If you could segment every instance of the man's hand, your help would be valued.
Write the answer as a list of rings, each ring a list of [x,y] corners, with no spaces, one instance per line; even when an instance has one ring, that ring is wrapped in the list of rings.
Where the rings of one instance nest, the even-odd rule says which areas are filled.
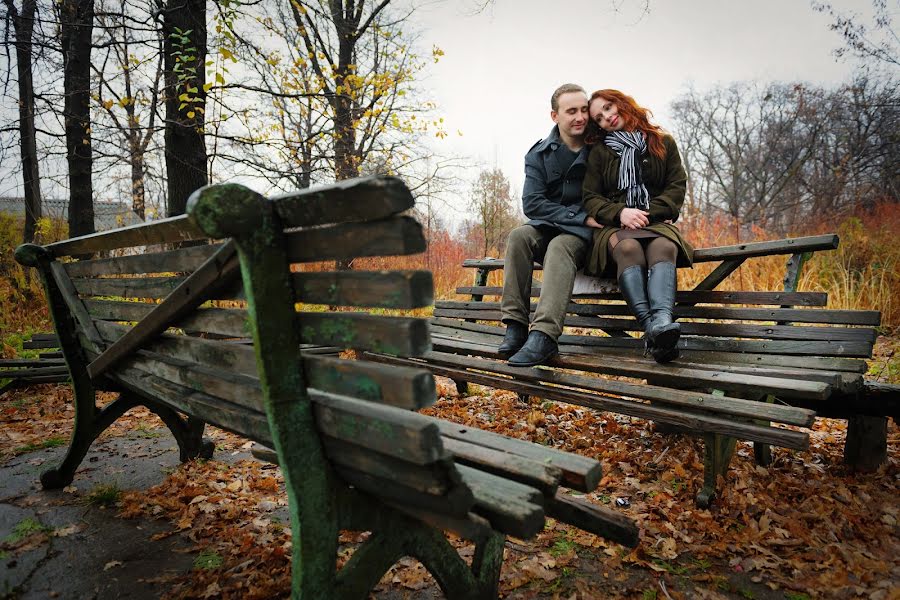
[[[620,214],[620,222],[623,228],[636,230],[649,225],[649,212],[634,208],[624,208]]]
[[[585,221],[585,225],[592,228],[602,229],[604,226],[595,220],[593,216],[588,216]]]

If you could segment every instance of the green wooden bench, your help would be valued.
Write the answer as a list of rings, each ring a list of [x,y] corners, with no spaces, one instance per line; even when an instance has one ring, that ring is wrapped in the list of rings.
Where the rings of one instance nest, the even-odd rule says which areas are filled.
[[[826,235],[696,250],[695,261],[720,263],[695,289],[678,292],[675,313],[682,325],[681,357],[673,363],[662,365],[642,356],[641,331],[622,300],[615,281],[589,280],[587,293],[574,294],[566,316],[567,327],[596,331],[602,334],[566,333],[560,339],[560,355],[545,368],[517,368],[508,366],[495,351],[503,335],[498,301],[484,301],[485,296],[499,297],[503,289],[487,285],[489,272],[503,268],[503,260],[466,260],[463,266],[476,269],[475,285],[458,288],[456,293],[471,296],[471,301],[437,301],[432,322],[434,350],[417,360],[383,357],[386,363],[424,366],[463,385],[470,382],[664,423],[663,430],[679,430],[702,434],[705,440],[704,486],[697,492],[698,505],[708,506],[715,494],[717,475],[726,473],[737,439],[754,441],[756,458],[762,465],[771,461],[771,445],[798,450],[808,447],[808,434],[796,427],[810,427],[816,415],[848,419],[845,462],[860,469],[873,470],[886,459],[887,418],[900,415],[900,388],[865,381],[866,359],[871,357],[881,315],[876,311],[826,310],[827,294],[796,291],[802,265],[813,252],[837,248],[838,236]],[[748,259],[789,254],[782,292],[716,291],[716,287]],[[537,281],[531,296],[540,296]]]
[[[207,422],[273,448],[283,471],[291,513],[293,537],[293,598],[363,598],[391,566],[404,554],[419,558],[450,598],[496,598],[506,534],[528,539],[542,529],[547,515],[628,546],[637,544],[637,528],[628,518],[568,494],[567,489],[588,492],[598,484],[601,465],[595,460],[437,419],[414,412],[436,400],[434,377],[426,370],[339,358],[334,351],[345,348],[388,355],[421,356],[432,348],[426,319],[372,315],[364,312],[297,310],[296,304],[397,309],[424,307],[433,301],[432,277],[428,272],[303,271],[291,266],[311,262],[418,253],[426,247],[420,225],[402,213],[414,205],[409,190],[397,179],[379,176],[267,199],[241,186],[225,185],[199,189],[189,200],[188,215],[46,245],[18,247],[16,259],[39,270],[75,392],[75,429],[65,459],[40,477],[46,489],[69,484],[92,441],[112,422],[133,406],[144,405],[160,416],[178,441],[182,460],[211,455],[212,447],[202,436]],[[373,532],[339,572],[335,570],[339,528]],[[476,543],[474,557],[469,566],[446,540],[442,530],[451,530]],[[118,391],[118,398],[101,409],[95,403],[96,390]],[[120,256],[70,261],[70,257],[102,252]]]

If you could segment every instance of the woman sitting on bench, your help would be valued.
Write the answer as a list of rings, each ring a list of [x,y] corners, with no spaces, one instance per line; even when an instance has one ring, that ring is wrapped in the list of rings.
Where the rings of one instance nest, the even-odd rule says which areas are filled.
[[[678,219],[686,188],[686,176],[674,138],[650,122],[651,112],[637,104],[633,98],[617,90],[605,89],[593,93],[589,102],[590,123],[586,141],[595,144],[590,152],[583,188],[584,207],[589,216],[585,224],[596,228],[585,270],[589,275],[610,276],[614,261],[618,282],[623,296],[645,334],[645,352],[662,364],[678,357],[677,343],[680,336],[680,325],[673,322],[673,310],[677,285],[676,266],[691,266],[693,250],[673,223]]]

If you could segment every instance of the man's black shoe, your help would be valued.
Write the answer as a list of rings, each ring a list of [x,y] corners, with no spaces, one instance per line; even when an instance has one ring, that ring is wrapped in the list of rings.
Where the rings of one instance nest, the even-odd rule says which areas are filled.
[[[527,326],[517,321],[508,320],[504,339],[498,348],[498,352],[502,357],[507,358],[518,352],[525,343],[528,336],[528,330]]]
[[[546,334],[540,331],[534,330],[529,333],[527,340],[520,350],[508,360],[508,365],[525,367],[543,364],[558,354],[558,346],[556,341]]]

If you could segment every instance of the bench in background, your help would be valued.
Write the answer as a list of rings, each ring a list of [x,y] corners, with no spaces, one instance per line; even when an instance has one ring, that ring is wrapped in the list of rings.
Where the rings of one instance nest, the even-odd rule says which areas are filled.
[[[502,288],[487,285],[489,273],[503,268],[503,260],[466,260],[463,266],[476,269],[475,285],[457,288],[457,293],[472,296],[470,301],[437,301],[432,321],[434,350],[419,359],[380,358],[386,363],[428,367],[433,373],[453,378],[462,387],[468,382],[651,420],[705,437],[705,484],[697,493],[698,505],[708,506],[715,494],[717,475],[725,473],[738,438],[753,441],[759,464],[771,462],[771,445],[800,450],[808,446],[808,435],[795,427],[810,427],[816,415],[849,420],[844,460],[849,464],[865,471],[877,468],[886,458],[887,418],[900,415],[900,387],[865,381],[866,359],[871,357],[881,315],[876,311],[825,309],[827,294],[796,291],[801,268],[812,252],[835,249],[839,240],[834,234],[696,250],[696,262],[720,261],[718,266],[694,289],[678,292],[675,313],[682,324],[681,358],[663,366],[643,356],[639,327],[622,300],[615,281],[593,280],[588,293],[574,295],[566,313],[566,327],[593,330],[603,335],[564,334],[560,339],[560,355],[545,368],[517,368],[508,366],[495,351],[503,335],[498,301],[484,301],[485,296],[500,297]],[[789,255],[782,291],[716,291],[716,287],[748,259],[773,255]],[[540,296],[538,284],[531,295]],[[791,430],[774,424],[792,425]]]

